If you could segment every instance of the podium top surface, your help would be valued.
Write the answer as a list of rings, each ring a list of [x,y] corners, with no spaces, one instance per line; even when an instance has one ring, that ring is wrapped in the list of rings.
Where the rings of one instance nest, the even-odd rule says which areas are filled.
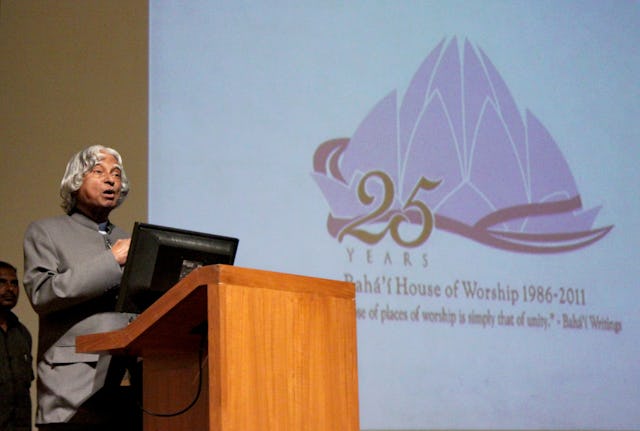
[[[355,302],[355,287],[353,283],[326,279],[225,265],[210,265],[195,270],[178,283],[155,302],[127,327],[120,330],[104,333],[83,335],[76,338],[76,351],[81,352],[109,352],[113,354],[141,355],[144,351],[161,350],[166,347],[167,336],[173,339],[172,350],[190,350],[201,341],[201,334],[194,332],[194,328],[201,328],[209,313],[207,296],[209,287],[240,286],[252,289],[267,289],[298,294],[335,298]]]

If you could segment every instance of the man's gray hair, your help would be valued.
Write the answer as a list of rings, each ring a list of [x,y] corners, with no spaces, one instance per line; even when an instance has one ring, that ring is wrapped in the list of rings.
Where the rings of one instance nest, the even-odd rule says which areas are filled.
[[[61,205],[67,214],[70,214],[76,206],[76,194],[83,182],[84,176],[94,168],[96,164],[104,158],[105,153],[111,155],[116,159],[121,171],[121,192],[116,207],[120,205],[129,193],[129,182],[125,172],[120,154],[114,149],[100,145],[94,145],[83,150],[74,155],[68,163],[60,187],[60,195],[62,199]]]

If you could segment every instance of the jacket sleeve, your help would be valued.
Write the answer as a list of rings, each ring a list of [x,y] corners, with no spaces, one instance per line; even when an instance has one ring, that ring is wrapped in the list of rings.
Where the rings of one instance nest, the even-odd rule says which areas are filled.
[[[75,258],[66,253],[64,247],[75,247],[82,250],[83,244],[79,243],[77,238],[66,239],[64,244],[55,243],[45,227],[37,223],[32,223],[26,231],[24,241],[24,288],[37,314],[46,314],[54,311],[58,311],[101,296],[111,289],[119,284],[122,273],[121,267],[116,261],[111,252],[106,248],[97,253],[82,253],[82,258],[78,258],[76,249]]]

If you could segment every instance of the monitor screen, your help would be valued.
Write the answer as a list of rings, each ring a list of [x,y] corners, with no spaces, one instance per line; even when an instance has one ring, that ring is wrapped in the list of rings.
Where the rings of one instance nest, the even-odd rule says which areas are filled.
[[[116,306],[118,312],[141,313],[181,279],[198,267],[216,264],[233,264],[234,262],[239,240],[234,238],[137,222],[135,222],[130,247],[121,283]]]

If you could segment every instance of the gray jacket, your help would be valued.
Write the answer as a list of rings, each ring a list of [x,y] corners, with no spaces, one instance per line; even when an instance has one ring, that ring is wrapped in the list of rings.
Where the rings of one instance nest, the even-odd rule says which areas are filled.
[[[39,314],[39,327],[37,357],[38,393],[37,424],[67,422],[81,404],[103,386],[110,359],[108,355],[77,353],[75,349],[75,337],[84,334],[109,331],[121,328],[127,325],[130,315],[114,312],[115,298],[123,270],[109,250],[107,240],[114,242],[118,239],[129,237],[126,232],[110,224],[107,237],[100,233],[95,222],[80,213],[74,213],[37,221],[30,224],[24,237],[24,287],[34,309]]]

